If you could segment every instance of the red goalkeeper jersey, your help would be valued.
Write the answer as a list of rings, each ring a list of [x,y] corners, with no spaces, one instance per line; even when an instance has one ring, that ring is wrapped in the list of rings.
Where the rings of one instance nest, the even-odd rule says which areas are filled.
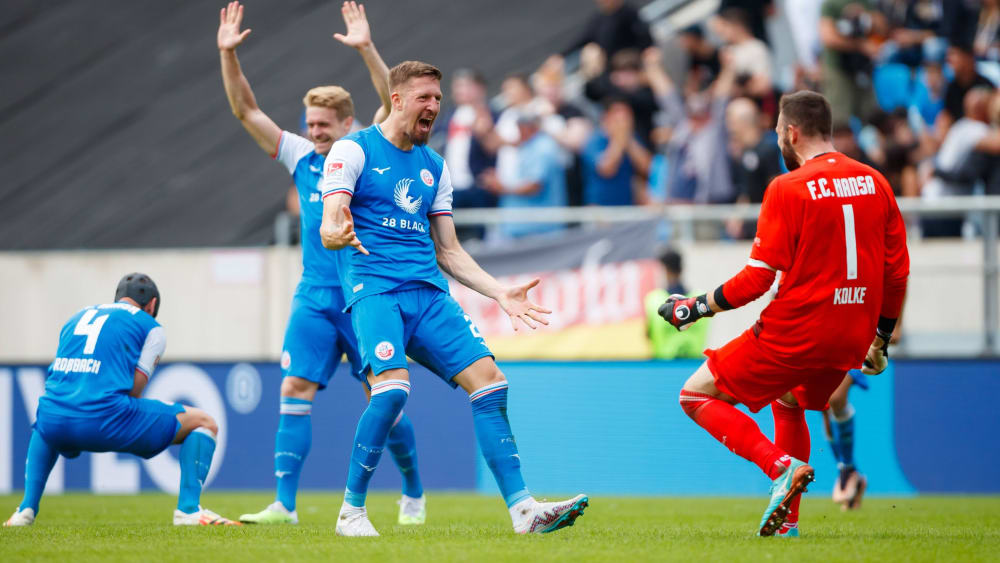
[[[762,348],[778,361],[796,368],[832,368],[846,371],[860,366],[874,335],[879,315],[898,319],[910,270],[904,223],[889,184],[880,172],[836,152],[816,156],[794,171],[775,178],[767,188],[758,221],[758,229],[750,257],[750,266],[769,267],[783,272],[775,299],[763,311],[755,331]]]

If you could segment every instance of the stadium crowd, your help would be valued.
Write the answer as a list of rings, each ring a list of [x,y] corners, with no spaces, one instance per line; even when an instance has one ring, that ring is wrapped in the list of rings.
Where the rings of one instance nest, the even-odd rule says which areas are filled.
[[[807,88],[823,92],[831,101],[834,113],[834,145],[842,152],[882,171],[898,195],[926,197],[1000,192],[1000,4],[997,0],[946,2],[942,0],[783,0],[797,56],[789,68],[777,68],[764,23],[777,9],[770,0],[723,0],[717,13],[705,21],[678,31],[668,47],[683,49],[688,63],[681,76],[670,77],[661,56],[668,45],[657,45],[637,9],[623,0],[598,0],[595,16],[563,53],[550,55],[531,75],[513,74],[500,81],[498,95],[490,98],[490,82],[473,68],[454,73],[450,80],[450,102],[436,124],[432,145],[444,155],[452,172],[456,207],[514,207],[761,202],[769,180],[785,170],[775,139],[777,103],[782,93]],[[973,228],[960,218],[923,221],[923,236],[959,236]],[[493,236],[513,237],[562,228],[561,225],[507,225]],[[724,228],[731,238],[753,237],[753,227],[734,219]]]

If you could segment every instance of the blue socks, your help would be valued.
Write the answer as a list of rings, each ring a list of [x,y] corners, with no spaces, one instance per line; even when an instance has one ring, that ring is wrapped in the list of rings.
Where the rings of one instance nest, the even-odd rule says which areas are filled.
[[[371,399],[358,424],[349,469],[344,503],[358,508],[364,507],[369,483],[386,443],[391,427],[402,411],[408,397],[410,386],[409,382],[404,380],[388,380],[373,385],[371,391]]]
[[[402,494],[412,498],[420,498],[423,494],[422,484],[419,475],[417,463],[417,456],[413,426],[411,422],[405,413],[401,413],[396,423],[390,431],[387,442],[387,446],[390,451],[395,462],[400,470],[403,482]]]
[[[853,456],[854,434],[854,421],[855,409],[849,403],[842,413],[831,413],[832,422],[831,425],[832,429],[831,444],[839,468],[854,468]]]
[[[32,508],[37,516],[41,497],[49,475],[58,458],[58,453],[46,443],[36,429],[32,434],[28,448],[25,473],[24,497],[18,511],[28,508]]]
[[[280,397],[280,420],[275,442],[274,464],[277,481],[276,499],[289,511],[294,511],[296,507],[296,498],[301,467],[311,448],[311,411],[312,401],[288,397]]]
[[[508,508],[531,496],[527,490],[520,469],[520,462],[515,440],[512,434],[507,416],[508,383],[504,381],[481,388],[470,395],[474,426],[479,447],[500,489]]]
[[[181,475],[177,509],[185,513],[190,514],[199,511],[201,491],[208,474],[216,445],[215,434],[203,428],[196,428],[187,437],[181,445],[179,459]]]

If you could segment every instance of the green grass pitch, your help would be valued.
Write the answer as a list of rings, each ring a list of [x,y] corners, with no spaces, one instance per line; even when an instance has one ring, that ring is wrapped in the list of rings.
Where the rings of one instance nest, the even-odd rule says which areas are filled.
[[[591,505],[575,526],[548,535],[524,537],[513,534],[506,511],[498,498],[460,493],[428,493],[428,523],[421,527],[396,526],[396,494],[370,494],[368,508],[381,538],[338,538],[333,531],[342,495],[326,493],[303,493],[299,499],[300,526],[266,526],[177,528],[170,525],[174,499],[166,495],[108,496],[69,494],[44,498],[39,520],[30,528],[0,528],[0,561],[58,560],[67,562],[123,560],[164,561],[344,561],[350,563],[393,561],[576,561],[632,561],[655,560],[712,561],[1000,561],[1000,497],[962,497],[870,498],[859,512],[843,513],[826,498],[805,497],[800,539],[757,538],[752,535],[767,499],[591,497]],[[202,504],[230,518],[259,510],[273,499],[269,492],[208,492]],[[8,516],[20,498],[0,495],[3,519]]]

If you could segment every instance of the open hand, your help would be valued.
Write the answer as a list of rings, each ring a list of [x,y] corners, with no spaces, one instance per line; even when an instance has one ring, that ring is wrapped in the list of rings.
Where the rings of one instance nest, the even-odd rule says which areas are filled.
[[[240,31],[244,7],[238,2],[233,1],[220,11],[220,24],[217,37],[218,47],[221,50],[232,50],[242,43],[245,38],[251,33],[250,29]]]
[[[527,294],[529,290],[539,284],[541,280],[537,278],[526,284],[508,288],[497,297],[497,301],[501,307],[511,318],[512,327],[515,331],[519,331],[518,319],[530,328],[536,329],[538,324],[549,325],[546,315],[551,314],[551,311],[540,306],[529,300]]]
[[[366,16],[364,6],[360,5],[353,1],[345,1],[342,6],[341,10],[346,27],[347,35],[336,33],[332,36],[345,45],[352,47],[356,49],[361,49],[371,44],[371,35],[370,26]]]

